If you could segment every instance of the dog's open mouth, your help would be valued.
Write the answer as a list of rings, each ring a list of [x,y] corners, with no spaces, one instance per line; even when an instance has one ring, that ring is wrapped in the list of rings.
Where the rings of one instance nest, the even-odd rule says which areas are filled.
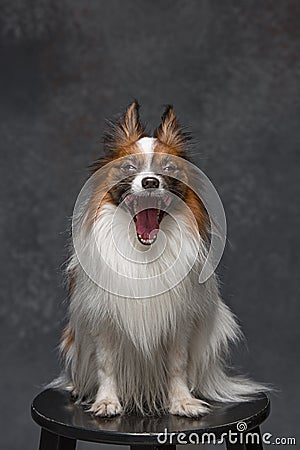
[[[129,194],[124,199],[126,205],[133,217],[135,223],[138,240],[145,245],[150,245],[154,243],[157,237],[161,221],[166,213],[167,208],[170,206],[171,200],[171,196],[167,194],[159,195],[141,195]]]

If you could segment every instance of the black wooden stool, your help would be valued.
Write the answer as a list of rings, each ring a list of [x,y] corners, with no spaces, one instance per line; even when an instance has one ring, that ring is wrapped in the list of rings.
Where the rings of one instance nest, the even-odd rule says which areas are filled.
[[[69,393],[53,389],[48,389],[39,394],[33,401],[31,409],[34,421],[41,426],[40,450],[74,450],[76,446],[76,441],[80,440],[101,443],[130,445],[132,450],[149,450],[153,449],[176,450],[176,444],[211,443],[219,443],[222,439],[230,450],[257,450],[263,448],[261,439],[259,425],[269,416],[270,406],[269,398],[263,394],[258,398],[248,402],[215,407],[209,415],[196,419],[167,415],[160,417],[142,417],[131,415],[127,415],[111,418],[98,418],[84,411],[83,407],[75,404],[72,400]]]

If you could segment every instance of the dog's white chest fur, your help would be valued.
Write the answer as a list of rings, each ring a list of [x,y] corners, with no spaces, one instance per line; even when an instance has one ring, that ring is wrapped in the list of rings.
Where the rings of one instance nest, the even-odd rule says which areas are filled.
[[[81,256],[83,254],[85,271],[80,269],[79,289],[73,294],[71,310],[76,311],[73,316],[84,316],[92,325],[94,330],[105,327],[112,320],[119,332],[123,332],[136,347],[148,352],[169,334],[173,334],[182,326],[178,325],[189,321],[193,314],[206,305],[206,286],[198,285],[198,275],[199,259],[204,253],[204,244],[200,242],[202,254],[198,252],[199,243],[182,216],[177,218],[177,225],[172,217],[164,217],[158,238],[154,245],[147,247],[137,241],[134,227],[127,212],[119,211],[117,221],[115,217],[116,209],[113,205],[106,205],[103,210],[90,235],[82,236]],[[75,254],[71,265],[79,267]],[[96,283],[91,280],[87,274],[91,274]]]

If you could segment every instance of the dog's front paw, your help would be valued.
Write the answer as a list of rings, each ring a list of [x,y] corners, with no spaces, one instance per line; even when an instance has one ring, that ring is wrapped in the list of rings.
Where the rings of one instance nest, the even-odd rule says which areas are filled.
[[[88,411],[94,414],[99,417],[112,417],[121,414],[122,410],[122,408],[120,402],[116,399],[111,400],[108,398],[103,398],[105,399],[96,400]]]
[[[174,415],[184,416],[189,417],[198,417],[206,414],[210,411],[208,403],[198,399],[191,397],[190,398],[172,399],[170,408],[169,412]]]

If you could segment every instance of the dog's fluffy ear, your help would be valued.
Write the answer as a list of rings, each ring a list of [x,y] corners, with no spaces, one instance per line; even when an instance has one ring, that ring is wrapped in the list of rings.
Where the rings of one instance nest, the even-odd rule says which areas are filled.
[[[172,105],[167,105],[162,117],[161,123],[154,133],[154,137],[155,137],[163,144],[167,146],[172,147],[180,153],[185,151],[186,142],[190,140],[190,136],[188,132],[184,131],[178,120],[176,116]]]
[[[135,142],[140,139],[144,132],[144,127],[141,125],[139,115],[139,105],[136,100],[131,104],[129,105],[120,123],[120,127],[121,127],[128,140]]]
[[[143,126],[140,121],[139,114],[139,104],[135,99],[127,108],[124,114],[120,118],[115,121],[108,121],[108,128],[104,136],[104,144],[107,150],[112,151],[117,151],[121,148],[127,147],[133,144],[142,137],[144,136],[145,130]]]
[[[93,173],[116,157],[120,153],[123,151],[130,151],[130,146],[136,142],[137,140],[146,135],[144,126],[141,123],[139,117],[139,104],[135,99],[127,108],[124,114],[115,120],[106,121],[107,126],[103,136],[104,152],[104,156],[101,157],[89,166],[90,172]]]

